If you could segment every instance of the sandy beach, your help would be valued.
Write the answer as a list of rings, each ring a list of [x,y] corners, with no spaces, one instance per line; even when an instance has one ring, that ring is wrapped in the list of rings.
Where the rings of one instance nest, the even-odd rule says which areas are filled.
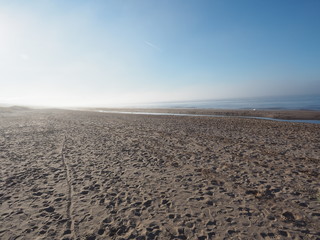
[[[100,239],[255,239],[320,239],[320,124],[315,124],[280,122],[254,119],[174,116],[154,116],[59,110],[33,110],[21,108],[0,108],[0,239],[6,240],[37,239],[85,239],[89,240]],[[256,112],[246,112],[258,116],[293,119],[302,119],[297,113],[284,111]],[[305,119],[318,119],[320,112],[304,111]],[[227,116],[244,115],[243,112],[216,110],[216,114],[223,112]],[[202,113],[209,110],[188,110],[189,112]]]

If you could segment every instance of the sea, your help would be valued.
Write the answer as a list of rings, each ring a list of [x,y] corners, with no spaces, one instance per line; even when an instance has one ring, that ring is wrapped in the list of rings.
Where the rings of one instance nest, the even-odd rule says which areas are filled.
[[[320,111],[320,95],[310,95],[306,96],[292,96],[270,97],[248,98],[223,99],[219,100],[210,100],[192,101],[170,102],[166,102],[154,103],[146,105],[142,105],[138,107],[165,108],[188,108],[211,109],[245,109],[268,110],[311,110]]]

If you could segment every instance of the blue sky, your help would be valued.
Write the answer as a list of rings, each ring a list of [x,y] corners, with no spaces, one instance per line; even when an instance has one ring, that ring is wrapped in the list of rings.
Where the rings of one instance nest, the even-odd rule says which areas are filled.
[[[166,0],[138,0],[90,1],[36,0],[24,1],[9,0],[0,2],[0,103],[58,106],[116,106],[120,104],[129,104],[153,102],[267,96],[320,94],[320,1],[270,0],[266,1],[248,0]]]

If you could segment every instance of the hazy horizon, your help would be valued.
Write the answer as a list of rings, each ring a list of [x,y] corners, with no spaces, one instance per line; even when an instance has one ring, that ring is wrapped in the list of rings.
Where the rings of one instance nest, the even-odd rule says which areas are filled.
[[[67,107],[95,107],[143,104],[161,102],[198,101],[213,99],[227,99],[255,97],[282,96],[320,95],[320,31],[320,2],[315,0],[305,1],[204,1],[125,1],[93,1],[13,0],[0,2],[0,104]]]

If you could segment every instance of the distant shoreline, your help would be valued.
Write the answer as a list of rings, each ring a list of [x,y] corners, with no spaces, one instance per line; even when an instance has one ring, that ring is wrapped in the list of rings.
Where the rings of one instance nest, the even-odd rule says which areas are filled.
[[[49,111],[57,109],[73,110],[78,111],[90,111],[110,113],[132,114],[155,115],[197,116],[218,117],[230,117],[251,118],[269,120],[284,121],[291,122],[319,123],[320,119],[320,111],[316,110],[273,110],[237,109],[211,109],[189,108],[46,108],[36,109],[25,107],[13,106],[15,107],[0,107],[0,114],[4,113],[26,111],[30,111],[45,110]]]
[[[302,95],[300,96],[291,96],[265,97],[247,98],[243,98],[207,100],[184,101],[170,102],[162,102],[146,104],[142,104],[137,106],[121,106],[127,108],[133,108],[137,107],[142,108],[173,108],[202,109],[210,109],[241,110],[250,110],[254,109],[259,110],[293,110],[306,111],[311,110],[320,111],[320,95]]]
[[[248,110],[210,109],[197,109],[175,108],[177,109],[169,108],[111,108],[97,108],[95,109],[85,109],[88,110],[103,111],[107,113],[118,113],[156,115],[164,115],[197,116],[235,117],[255,118],[259,119],[274,120],[284,120],[288,121],[295,120],[299,121],[302,120],[313,120],[320,121],[320,111],[308,110]]]

